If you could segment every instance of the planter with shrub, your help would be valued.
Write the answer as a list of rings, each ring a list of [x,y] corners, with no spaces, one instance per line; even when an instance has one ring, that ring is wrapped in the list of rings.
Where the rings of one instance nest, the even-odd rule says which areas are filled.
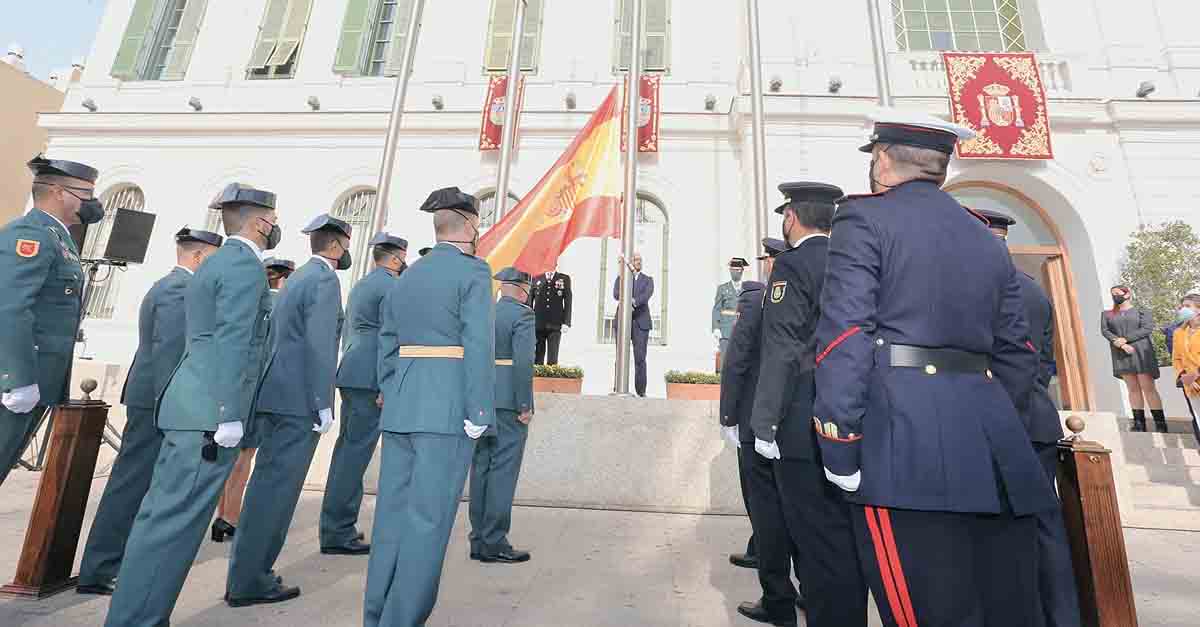
[[[553,365],[534,365],[534,373],[533,388],[534,392],[569,394],[580,395],[582,390],[583,370],[577,367],[568,367]]]
[[[714,401],[720,399],[720,375],[708,373],[668,371],[665,377],[667,388],[667,398],[674,400],[705,400]]]

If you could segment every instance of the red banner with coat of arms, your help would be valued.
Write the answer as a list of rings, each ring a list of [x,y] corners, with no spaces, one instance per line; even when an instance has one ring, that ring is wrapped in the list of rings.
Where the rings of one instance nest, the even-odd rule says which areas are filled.
[[[491,76],[483,109],[479,143],[479,150],[484,151],[500,150],[502,144],[504,117],[507,109],[506,96],[508,75]],[[514,123],[519,131],[519,120],[525,84],[523,75],[517,89],[517,105],[514,117]]]
[[[638,152],[651,153],[658,153],[659,141],[659,129],[661,116],[660,99],[661,75],[655,74],[642,75],[639,84],[639,105],[637,114],[638,134]],[[621,148],[623,153],[626,149],[626,135],[628,127],[628,117],[623,111],[621,137]],[[627,102],[623,97],[622,102]]]
[[[1034,53],[966,53],[948,52],[943,54],[949,84],[951,112],[954,122],[971,128],[979,134],[975,139],[958,143],[958,157],[965,158],[1008,159],[1053,159],[1050,128],[1044,88]]]

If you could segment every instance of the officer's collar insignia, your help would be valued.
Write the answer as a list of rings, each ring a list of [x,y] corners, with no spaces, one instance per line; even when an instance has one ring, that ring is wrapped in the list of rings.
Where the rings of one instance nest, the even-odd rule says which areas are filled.
[[[773,282],[770,294],[771,302],[776,304],[782,302],[786,294],[787,282],[784,281]]]
[[[40,241],[34,240],[18,239],[16,243],[16,251],[18,255],[23,258],[33,258],[37,256],[40,250]]]

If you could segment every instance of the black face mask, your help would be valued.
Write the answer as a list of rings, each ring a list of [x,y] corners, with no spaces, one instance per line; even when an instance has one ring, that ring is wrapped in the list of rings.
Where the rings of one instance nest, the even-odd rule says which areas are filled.
[[[266,236],[267,240],[264,249],[267,250],[271,250],[277,247],[281,241],[282,235],[280,227],[276,224],[271,223],[262,218],[257,218],[260,220],[270,225],[271,229]]]
[[[93,198],[86,199],[82,198],[66,187],[62,187],[63,190],[80,201],[80,207],[77,213],[81,223],[85,225],[89,225],[97,223],[103,219],[105,212],[103,205],[100,200]]]
[[[352,257],[349,251],[344,249],[343,254],[338,259],[336,269],[339,270],[347,270],[351,268],[352,264]]]
[[[1112,299],[1115,305],[1121,305],[1125,303],[1128,299],[1128,297],[1124,295],[1112,295]]]
[[[403,274],[403,272],[407,270],[408,266],[405,261],[401,261],[399,270],[397,271],[396,275],[397,277]]]

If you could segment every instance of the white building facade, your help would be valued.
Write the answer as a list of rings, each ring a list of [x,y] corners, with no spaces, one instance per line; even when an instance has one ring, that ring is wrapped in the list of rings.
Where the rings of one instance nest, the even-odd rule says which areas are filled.
[[[52,155],[91,163],[102,171],[97,189],[110,209],[120,206],[154,212],[158,217],[146,263],[115,274],[91,299],[87,352],[102,360],[126,364],[136,345],[136,314],[141,296],[173,263],[172,233],[184,225],[215,228],[207,203],[228,183],[238,181],[277,192],[285,239],[278,254],[301,262],[309,256],[299,229],[315,214],[333,210],[359,228],[358,270],[370,263],[365,247],[394,81],[392,76],[412,0],[110,0],[82,80],[69,93],[62,112],[42,116]],[[957,161],[948,187],[970,205],[1013,212],[1023,223],[1012,239],[1021,267],[1044,282],[1059,311],[1060,394],[1071,409],[1121,410],[1124,403],[1097,325],[1125,243],[1137,226],[1182,218],[1200,230],[1195,174],[1200,165],[1200,34],[1192,25],[1200,10],[1185,0],[879,0],[897,107],[946,114],[946,80],[937,49],[1036,51],[1046,86],[1056,160],[1043,162]],[[743,1],[646,0],[646,69],[663,73],[660,152],[639,158],[639,243],[658,288],[652,303],[657,328],[649,354],[651,395],[662,395],[665,370],[712,370],[711,306],[730,256],[754,256],[753,177]],[[767,170],[770,187],[792,179],[834,182],[850,193],[866,191],[868,158],[859,152],[877,96],[866,0],[836,3],[760,0],[763,73],[772,90],[765,97]],[[429,218],[415,210],[431,190],[452,184],[486,198],[496,184],[497,153],[478,151],[478,133],[489,74],[502,71],[511,35],[512,0],[430,0],[425,9],[391,192],[389,230],[410,240],[410,263],[433,236]],[[521,196],[539,180],[614,85],[622,80],[625,0],[531,0],[522,58],[528,77],[510,189]],[[585,393],[605,393],[612,387],[611,293],[617,245],[582,239],[560,259],[560,270],[574,277],[574,324],[563,340],[561,363],[585,368]],[[85,253],[103,251],[104,227],[89,234]],[[1156,89],[1147,99],[1135,95],[1145,82]],[[779,221],[771,215],[768,235],[778,235]]]

